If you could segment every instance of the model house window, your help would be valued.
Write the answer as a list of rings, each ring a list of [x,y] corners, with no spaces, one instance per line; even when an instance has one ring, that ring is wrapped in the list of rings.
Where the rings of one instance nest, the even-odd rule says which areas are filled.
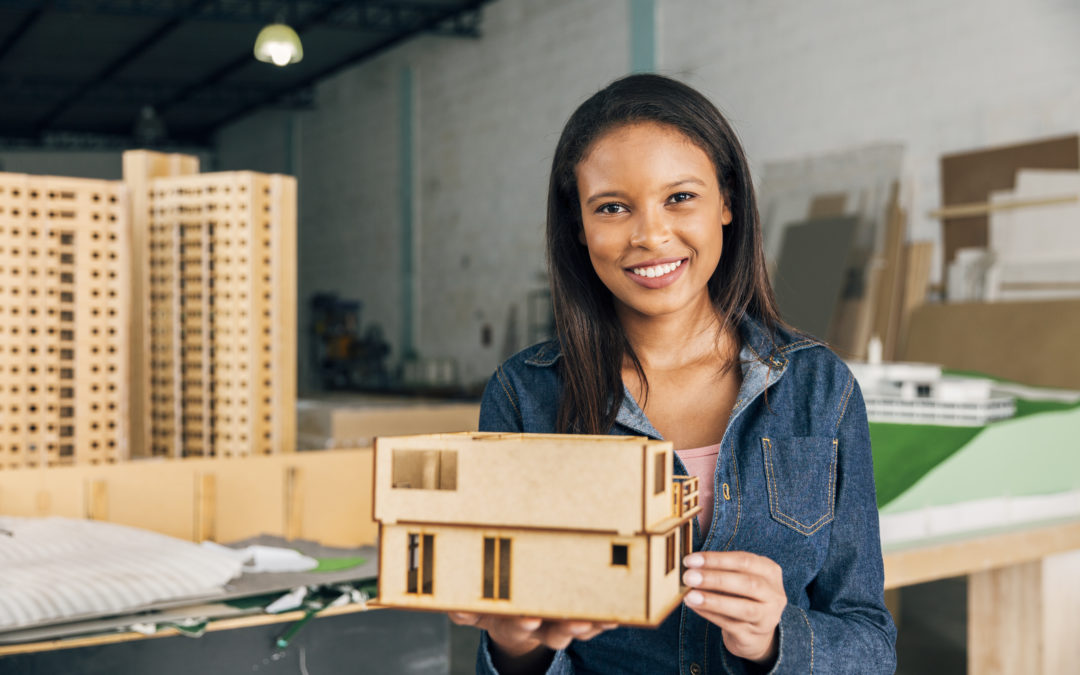
[[[483,598],[510,600],[511,546],[511,540],[507,538],[499,538],[485,537],[483,544]]]
[[[667,465],[665,453],[659,453],[654,457],[655,467],[654,471],[655,477],[654,494],[660,494],[665,490],[666,482],[666,469]]]
[[[676,540],[675,542],[676,535],[674,531],[666,536],[666,561],[665,574],[671,573],[675,567],[675,558]]]
[[[392,460],[392,488],[416,489],[457,490],[457,452],[453,450],[418,450],[394,449]]]
[[[628,546],[623,544],[612,544],[611,563],[614,566],[628,566]]]
[[[409,533],[407,540],[407,593],[433,595],[434,539],[434,535]]]
[[[680,569],[680,576],[686,572],[685,564],[682,562],[692,549],[692,527],[689,521],[682,525],[681,530],[681,538],[679,551]]]

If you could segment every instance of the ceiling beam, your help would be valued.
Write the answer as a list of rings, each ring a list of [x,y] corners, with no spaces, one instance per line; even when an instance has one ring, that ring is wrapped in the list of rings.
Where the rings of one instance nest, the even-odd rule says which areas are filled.
[[[198,92],[214,85],[241,68],[250,64],[253,58],[251,51],[246,49],[241,55],[216,70],[200,81],[194,83],[183,88],[173,96],[159,104],[158,114],[163,114],[170,108],[186,101],[194,96]],[[293,26],[299,35],[326,16],[340,8],[346,0],[337,0],[326,4],[323,13],[312,17],[304,24]]]
[[[415,32],[391,37],[373,46],[354,52],[327,68],[313,74],[303,83],[282,89],[260,101],[234,111],[219,119],[212,127],[207,129],[207,135],[218,128],[243,117],[258,109],[275,103],[282,97],[289,96],[302,87],[310,86],[314,83],[332,75],[354,64],[406,41],[417,34],[431,29],[434,25],[453,19],[455,14],[472,13],[476,15],[472,20],[479,26],[479,15],[482,5],[492,0],[474,0],[466,8],[458,7],[440,17],[431,19],[429,25],[422,26]]]
[[[104,82],[85,95],[81,100],[87,104],[110,105],[153,105],[176,96],[184,86],[157,82],[127,82]],[[73,89],[79,86],[76,82],[57,80],[17,78],[5,78],[0,75],[0,100],[17,100],[21,103],[47,105],[52,106],[69,95]],[[191,99],[189,103],[210,108],[232,107],[251,103],[277,93],[277,88],[253,85],[231,85],[227,87],[210,88]],[[299,90],[297,96],[289,101],[290,105],[303,106],[310,105],[313,100],[311,91]]]
[[[42,15],[49,3],[45,3],[45,7],[40,7],[33,9],[27,13],[8,37],[0,46],[0,60],[2,60]]]
[[[185,21],[182,17],[167,20],[103,68],[94,79],[83,84],[54,107],[37,122],[38,134],[46,131],[60,116],[81,99],[90,91],[105,82],[124,67],[177,28]],[[196,0],[187,3],[192,10],[196,10],[201,6],[206,4],[208,0]]]
[[[291,25],[302,24],[310,25],[313,17],[318,17],[318,24],[329,27],[376,32],[397,32],[412,30],[445,13],[448,6],[409,0],[348,0],[344,2],[333,0],[215,0],[193,8],[187,0],[51,0],[52,11],[104,16],[130,16],[168,20],[236,22],[265,24],[283,20]],[[467,25],[435,26],[441,33],[461,37],[477,37],[474,27]],[[0,0],[0,8],[39,10],[42,2],[33,0]],[[327,12],[328,7],[334,7],[335,11]]]

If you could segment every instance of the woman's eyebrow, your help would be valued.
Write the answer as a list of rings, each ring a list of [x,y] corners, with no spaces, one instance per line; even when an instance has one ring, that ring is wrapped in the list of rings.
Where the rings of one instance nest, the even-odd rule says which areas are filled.
[[[696,184],[705,187],[706,183],[701,179],[694,177],[684,177],[665,186],[664,189],[667,190],[687,184]]]
[[[596,193],[586,199],[586,204],[590,204],[595,201],[606,198],[620,198],[624,196],[623,192],[615,191],[606,191],[604,192]]]

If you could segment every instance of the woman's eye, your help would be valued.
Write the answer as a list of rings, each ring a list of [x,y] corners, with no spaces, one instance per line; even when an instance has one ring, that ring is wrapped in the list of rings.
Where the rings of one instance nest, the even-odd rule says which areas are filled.
[[[597,209],[597,213],[610,215],[619,213],[625,210],[621,204],[615,203],[608,203],[601,206]]]
[[[672,195],[668,200],[675,203],[680,202],[687,201],[694,198],[695,196],[694,194],[686,192],[680,192]]]

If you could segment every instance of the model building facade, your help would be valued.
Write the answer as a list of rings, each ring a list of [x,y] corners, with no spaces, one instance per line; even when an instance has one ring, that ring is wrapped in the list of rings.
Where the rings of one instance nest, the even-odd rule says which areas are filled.
[[[0,173],[0,467],[10,468],[75,462],[100,462],[127,454],[126,329],[128,318],[127,199],[122,182],[56,178]]]
[[[296,187],[294,178],[243,172],[199,174],[197,158],[134,150],[124,155],[124,182],[0,174],[0,468],[118,460],[141,456],[223,456],[276,453],[295,449],[295,269]]]
[[[145,218],[148,275],[144,296],[147,313],[143,331],[150,348],[144,375],[149,404],[149,454],[165,456],[232,456],[292,451],[295,435],[295,182],[291,177],[235,172],[158,178],[148,181],[147,207],[140,217]]]
[[[638,437],[471,433],[376,438],[375,444],[374,518],[379,522],[379,603],[387,606],[612,621],[636,625],[657,625],[680,602],[686,589],[681,582],[681,559],[691,548],[691,519],[700,511],[696,478],[672,476],[672,444]]]

